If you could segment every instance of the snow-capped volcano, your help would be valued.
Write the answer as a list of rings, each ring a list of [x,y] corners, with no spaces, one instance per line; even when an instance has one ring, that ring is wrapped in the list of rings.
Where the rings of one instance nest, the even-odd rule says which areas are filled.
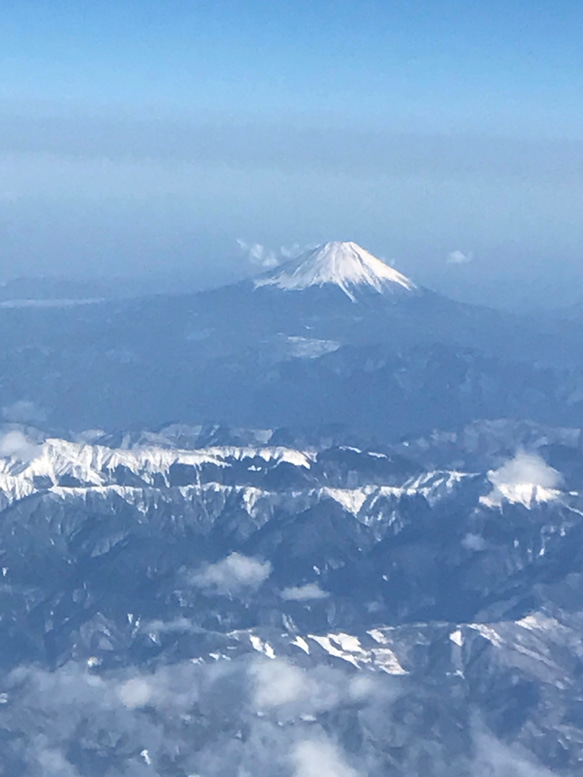
[[[286,290],[296,291],[332,284],[340,288],[352,301],[356,301],[356,293],[358,289],[371,289],[379,293],[399,291],[415,291],[417,287],[406,277],[374,256],[354,242],[329,242],[285,263],[255,280],[255,288],[271,286]]]

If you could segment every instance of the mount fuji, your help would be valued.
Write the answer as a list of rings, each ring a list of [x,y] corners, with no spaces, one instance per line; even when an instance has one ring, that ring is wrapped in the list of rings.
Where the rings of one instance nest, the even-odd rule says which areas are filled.
[[[342,290],[351,301],[356,302],[359,291],[374,291],[380,294],[411,292],[417,292],[415,284],[403,275],[377,258],[354,242],[329,242],[291,260],[269,272],[254,281],[255,288],[259,288],[271,286],[288,291],[301,291],[309,288],[333,285]]]

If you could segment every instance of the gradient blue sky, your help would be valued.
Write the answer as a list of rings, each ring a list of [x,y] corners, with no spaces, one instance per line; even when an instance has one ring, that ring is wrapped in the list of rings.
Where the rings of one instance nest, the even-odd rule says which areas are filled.
[[[202,2],[181,0],[3,1],[0,10],[0,254],[3,275],[46,273],[88,274],[186,272],[204,279],[233,277],[245,271],[245,258],[237,253],[236,238],[272,246],[354,238],[422,281],[438,283],[491,283],[501,275],[555,277],[558,265],[566,278],[583,280],[583,4],[573,1],[386,1]],[[475,257],[467,265],[447,265],[446,256],[456,250]]]

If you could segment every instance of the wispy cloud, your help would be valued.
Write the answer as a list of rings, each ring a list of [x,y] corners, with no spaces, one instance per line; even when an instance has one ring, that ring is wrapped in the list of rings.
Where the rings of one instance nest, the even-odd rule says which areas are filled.
[[[280,263],[281,257],[278,257],[274,251],[259,243],[249,243],[241,238],[239,238],[236,243],[244,253],[251,264],[264,269],[269,269],[276,266]]]
[[[6,421],[14,423],[30,424],[41,423],[45,422],[47,416],[45,411],[37,406],[34,402],[22,399],[15,402],[2,408],[2,416]]]
[[[322,736],[317,738],[301,741],[295,746],[292,757],[295,767],[295,777],[357,777],[358,772],[349,766],[339,748],[327,738]]]
[[[474,178],[476,174],[508,178],[541,177],[556,180],[579,178],[583,162],[583,142],[554,139],[531,139],[471,134],[427,134],[347,126],[307,126],[293,122],[243,122],[217,116],[199,120],[173,115],[150,117],[139,113],[123,116],[108,112],[100,114],[77,107],[54,106],[48,111],[41,105],[32,106],[25,112],[15,111],[12,105],[0,102],[0,150],[5,154],[47,154],[83,158],[192,162],[210,166],[218,164],[241,168],[325,171],[381,177],[387,175],[420,175]]]
[[[281,246],[277,249],[274,249],[257,242],[249,242],[239,237],[236,242],[245,255],[249,262],[254,266],[264,269],[270,269],[279,265],[288,260],[296,257],[307,251],[318,246],[314,243],[303,245],[298,243],[287,246]]]
[[[447,255],[446,259],[446,263],[452,265],[459,265],[471,263],[474,259],[473,252],[464,252],[460,250],[453,250]]]

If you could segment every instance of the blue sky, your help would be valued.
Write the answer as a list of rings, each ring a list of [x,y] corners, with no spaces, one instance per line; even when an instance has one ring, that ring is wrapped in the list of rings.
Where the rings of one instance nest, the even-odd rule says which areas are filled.
[[[4,274],[146,272],[184,270],[237,274],[236,237],[273,245],[353,237],[422,279],[454,272],[443,259],[453,250],[471,253],[475,260],[455,272],[484,281],[503,271],[544,273],[557,260],[574,278],[581,264],[583,136],[583,4],[574,2],[360,0],[267,2],[152,0],[3,1],[0,11],[0,219]]]
[[[461,127],[507,133],[522,132],[579,136],[583,130],[581,101],[583,8],[576,2],[459,1],[372,1],[214,2],[187,0],[99,2],[50,0],[3,2],[0,36],[4,75],[0,92],[5,99],[74,102],[96,106],[193,112],[225,112],[237,115],[284,117],[297,113],[308,119],[330,112],[330,120],[380,122],[409,129],[457,130]]]

